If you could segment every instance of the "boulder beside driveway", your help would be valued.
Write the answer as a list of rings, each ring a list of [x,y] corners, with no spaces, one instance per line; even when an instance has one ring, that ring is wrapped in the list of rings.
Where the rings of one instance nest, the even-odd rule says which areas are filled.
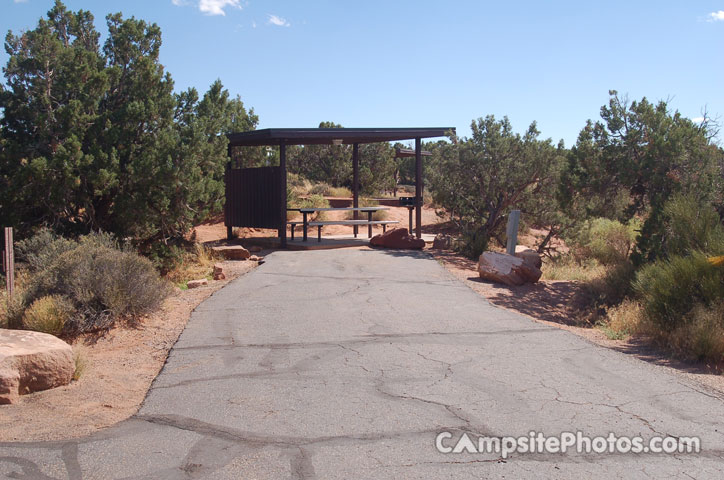
[[[76,369],[71,346],[59,339],[51,335],[43,333],[30,331],[0,329],[0,404],[16,403],[21,395],[69,384]]]
[[[522,259],[527,263],[532,266],[538,269],[542,269],[542,259],[540,254],[536,251],[530,248],[523,246],[518,245],[515,250],[515,256]]]
[[[450,250],[452,247],[452,237],[448,235],[441,234],[437,234],[434,239],[432,249],[445,250]]]
[[[252,255],[248,250],[241,246],[236,246],[232,245],[230,246],[216,246],[211,248],[215,253],[219,254],[228,260],[247,260]]]
[[[525,283],[533,283],[537,282],[542,274],[541,270],[533,265],[530,260],[527,261],[522,258],[504,253],[486,251],[480,257],[478,265],[478,271],[481,278],[487,280],[512,286],[522,285]]]
[[[423,249],[425,246],[425,241],[411,236],[406,228],[397,228],[375,236],[370,239],[370,245],[380,247],[403,249]]]

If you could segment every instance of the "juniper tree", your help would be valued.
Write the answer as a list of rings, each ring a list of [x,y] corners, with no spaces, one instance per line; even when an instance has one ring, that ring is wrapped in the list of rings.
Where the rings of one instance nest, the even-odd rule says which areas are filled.
[[[594,123],[589,121],[580,134],[568,157],[568,164],[562,179],[560,197],[565,208],[582,216],[603,216],[624,221],[637,217],[645,219],[637,243],[637,251],[633,257],[639,263],[652,260],[661,254],[664,240],[664,208],[668,200],[677,193],[694,196],[701,202],[712,202],[720,198],[722,186],[722,150],[712,142],[711,125],[708,121],[698,124],[683,116],[677,111],[671,112],[666,102],[651,103],[646,98],[631,102],[611,90],[609,104],[601,108],[601,121]]]
[[[140,242],[183,235],[190,224],[219,209],[223,200],[223,173],[227,158],[226,132],[254,129],[258,121],[252,110],[247,112],[239,98],[231,98],[218,80],[200,101],[194,89],[174,95],[174,82],[159,60],[161,29],[155,24],[117,14],[107,16],[108,37],[101,49],[91,14],[86,11],[70,12],[59,0],[35,28],[17,36],[10,32],[5,40],[9,60],[4,71],[7,87],[0,90],[0,223],[22,227],[46,224],[68,231],[105,230]]]
[[[498,122],[493,115],[471,122],[472,138],[454,139],[453,143],[439,144],[433,147],[432,170],[429,178],[435,201],[450,213],[452,219],[461,229],[466,237],[466,252],[471,256],[477,256],[485,249],[491,237],[499,236],[510,209],[529,209],[533,215],[532,204],[556,210],[557,205],[550,200],[554,192],[563,148],[562,144],[555,146],[548,140],[538,140],[539,133],[534,122],[523,135],[514,133],[508,117]],[[535,215],[541,216],[540,208],[536,208]]]

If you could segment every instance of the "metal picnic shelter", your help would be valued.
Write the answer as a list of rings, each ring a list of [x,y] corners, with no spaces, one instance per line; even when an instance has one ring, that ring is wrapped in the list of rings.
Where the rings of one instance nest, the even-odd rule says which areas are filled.
[[[422,138],[442,137],[455,129],[451,127],[434,127],[430,128],[273,128],[228,134],[230,159],[234,147],[279,146],[279,167],[233,169],[229,161],[225,178],[226,187],[225,224],[230,239],[233,227],[277,228],[282,248],[287,247],[287,183],[286,146],[323,144],[338,145],[352,145],[353,181],[353,208],[359,207],[359,144],[415,140],[414,156],[416,160],[415,181],[415,235],[421,239],[423,181],[422,168]]]

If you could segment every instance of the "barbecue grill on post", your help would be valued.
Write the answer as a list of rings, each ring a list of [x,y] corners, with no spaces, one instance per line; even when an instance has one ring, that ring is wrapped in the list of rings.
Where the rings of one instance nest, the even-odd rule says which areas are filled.
[[[399,202],[400,206],[407,207],[409,212],[409,231],[411,235],[413,231],[413,212],[417,206],[416,197],[399,197]]]

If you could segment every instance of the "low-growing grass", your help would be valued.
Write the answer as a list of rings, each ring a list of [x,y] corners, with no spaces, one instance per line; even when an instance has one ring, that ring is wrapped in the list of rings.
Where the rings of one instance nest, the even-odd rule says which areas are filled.
[[[167,273],[166,278],[171,282],[175,284],[182,289],[187,289],[186,283],[190,280],[208,278],[213,272],[213,266],[220,258],[210,249],[201,244],[197,243],[191,250],[184,253],[179,263],[172,270]]]
[[[6,328],[15,329],[22,328],[22,318],[26,306],[25,303],[22,289],[17,289],[12,298],[8,298],[6,293],[4,290],[2,296],[0,296],[0,328]]]
[[[679,355],[700,361],[712,361],[719,362],[724,361],[724,300],[720,300],[709,306],[697,304],[687,316],[686,322],[681,326],[673,330],[668,336],[668,343]]]
[[[542,267],[542,279],[547,280],[560,280],[580,282],[588,282],[603,277],[607,271],[606,267],[594,259],[577,259],[570,255],[562,255],[551,259],[546,257]]]
[[[314,184],[308,189],[306,193],[311,195],[329,196],[332,188],[329,184],[322,182]]]
[[[605,333],[608,338],[615,340],[621,340],[644,331],[644,320],[643,311],[641,305],[635,300],[628,299],[617,305],[606,309],[605,316],[598,322],[597,326]]]
[[[353,192],[349,188],[345,187],[330,187],[329,190],[328,196],[334,197],[349,198],[353,197]]]
[[[25,329],[46,333],[57,336],[61,334],[64,330],[67,322],[71,320],[76,313],[76,309],[70,300],[60,295],[50,295],[36,299],[25,311],[22,318],[22,324]]]
[[[85,371],[88,365],[87,357],[84,350],[78,346],[73,347],[74,353],[74,363],[75,367],[74,372],[72,378],[73,381],[77,381],[81,378]]]
[[[0,328],[8,328],[7,307],[7,295],[4,290],[0,290]]]

